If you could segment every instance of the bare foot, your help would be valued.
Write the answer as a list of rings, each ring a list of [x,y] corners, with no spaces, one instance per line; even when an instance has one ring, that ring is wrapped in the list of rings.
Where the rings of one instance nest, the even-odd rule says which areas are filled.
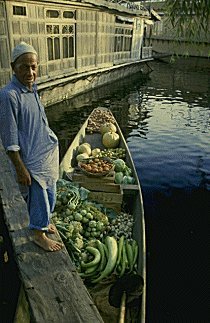
[[[51,239],[49,239],[43,231],[35,230],[34,237],[34,243],[35,243],[43,249],[47,251],[58,251],[62,249],[63,248],[63,244],[61,242],[55,241]]]
[[[47,233],[49,233],[53,234],[57,232],[56,226],[52,224],[49,224],[48,227]]]

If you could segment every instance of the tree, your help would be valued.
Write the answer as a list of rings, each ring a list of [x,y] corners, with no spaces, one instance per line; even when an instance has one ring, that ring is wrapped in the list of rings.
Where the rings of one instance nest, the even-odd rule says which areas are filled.
[[[173,27],[175,27],[180,35],[197,36],[205,31],[206,35],[209,31],[210,11],[210,0],[165,0],[165,9],[167,13],[168,19],[171,23]]]

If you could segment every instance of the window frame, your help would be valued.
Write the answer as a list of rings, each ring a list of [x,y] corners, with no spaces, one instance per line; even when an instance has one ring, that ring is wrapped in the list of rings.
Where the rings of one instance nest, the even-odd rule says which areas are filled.
[[[46,17],[47,13],[48,10],[52,10],[51,8],[46,8],[45,11],[45,29],[47,48],[48,61],[52,62],[53,61],[75,59],[75,49],[76,39],[75,41],[76,33],[75,35],[76,27],[76,9],[71,10],[63,9],[52,9],[59,12],[59,16],[55,18],[56,17]],[[72,38],[73,48],[72,50],[73,56],[64,57],[64,38],[65,38],[69,39],[67,41],[69,45],[70,43],[70,38]],[[52,33],[52,34],[48,33],[47,30],[47,26],[54,26],[56,25],[60,26],[59,27],[59,33],[57,34]],[[59,37],[59,49],[60,55],[56,59],[55,50],[55,39]],[[63,17],[63,15],[65,11],[69,11],[74,13],[74,18],[67,18]],[[65,26],[70,26],[74,27],[71,29],[73,29],[72,33],[63,33],[63,27]],[[49,39],[52,39],[52,44],[53,42],[52,49],[52,55],[49,55],[49,48],[48,43]],[[71,51],[69,46],[67,50],[69,56]]]
[[[22,18],[27,18],[28,16],[28,10],[27,5],[13,4],[12,5],[12,15],[13,17]],[[25,13],[27,14],[24,15],[20,14],[16,14],[15,15],[14,10],[15,6],[17,8],[23,8],[25,9]]]
[[[129,25],[124,23],[119,23],[115,24],[115,36],[114,49],[114,53],[131,53],[132,49],[133,31],[134,30],[133,25]],[[129,49],[125,49],[128,45],[129,44]],[[119,40],[117,40],[121,38],[122,40],[120,43]],[[126,33],[128,31],[131,33]],[[121,28],[121,32],[119,32],[120,30]],[[129,42],[128,41],[129,39]]]

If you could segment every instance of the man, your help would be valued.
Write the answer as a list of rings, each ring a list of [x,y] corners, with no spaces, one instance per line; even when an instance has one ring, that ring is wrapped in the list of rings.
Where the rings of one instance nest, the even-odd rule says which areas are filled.
[[[56,187],[56,182],[58,178],[58,167],[59,163],[58,148],[58,140],[56,136],[49,127],[45,112],[38,96],[35,82],[37,75],[38,63],[36,50],[30,45],[22,42],[13,49],[11,66],[14,73],[10,83],[0,90],[0,134],[4,147],[10,158],[15,169],[17,180],[21,189],[27,188],[27,194],[26,198],[28,207],[30,222],[28,227],[34,231],[34,242],[46,251],[57,251],[62,248],[62,244],[49,238],[45,233],[55,233],[56,227],[49,223],[50,215],[55,207]]]

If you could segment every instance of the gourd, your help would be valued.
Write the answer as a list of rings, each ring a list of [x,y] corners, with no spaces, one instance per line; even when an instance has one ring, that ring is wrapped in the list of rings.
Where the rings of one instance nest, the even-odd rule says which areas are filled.
[[[102,138],[102,142],[106,149],[107,148],[114,148],[118,147],[120,139],[119,134],[115,132],[106,132],[103,136]]]
[[[82,144],[78,147],[78,152],[79,154],[84,153],[88,154],[89,157],[91,154],[91,148],[90,144],[86,143],[84,143]]]
[[[110,236],[107,236],[105,240],[105,245],[107,246],[108,250],[108,258],[106,266],[102,272],[101,271],[101,275],[91,282],[96,283],[97,283],[108,276],[110,274],[111,274],[115,266],[117,261],[118,251],[118,247],[117,242],[115,238]]]
[[[94,256],[94,259],[88,263],[84,263],[82,260],[81,265],[81,266],[87,268],[97,265],[100,261],[101,259],[101,255],[99,250],[93,247],[89,246],[87,246],[86,249],[90,253]]]
[[[86,153],[80,153],[82,154],[78,154],[76,157],[76,159],[78,162],[84,159],[90,158],[88,157],[90,156]]]
[[[113,123],[109,122],[107,122],[103,124],[100,126],[100,131],[103,136],[106,132],[115,132],[117,131],[116,127]]]

